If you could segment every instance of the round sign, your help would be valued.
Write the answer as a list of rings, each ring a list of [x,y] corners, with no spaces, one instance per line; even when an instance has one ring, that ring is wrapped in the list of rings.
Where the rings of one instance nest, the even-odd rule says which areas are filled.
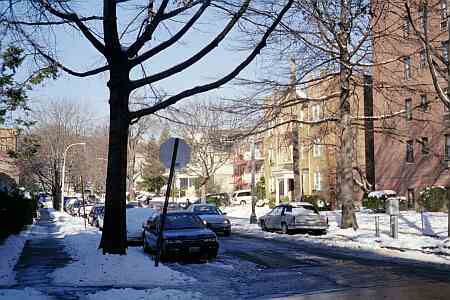
[[[162,144],[161,143],[160,150],[160,160],[166,168],[170,168],[171,166],[172,159],[174,148],[176,138],[170,138]],[[178,139],[179,141],[176,159],[175,168],[181,168],[185,166],[189,162],[190,158],[191,150],[189,145],[182,139]]]

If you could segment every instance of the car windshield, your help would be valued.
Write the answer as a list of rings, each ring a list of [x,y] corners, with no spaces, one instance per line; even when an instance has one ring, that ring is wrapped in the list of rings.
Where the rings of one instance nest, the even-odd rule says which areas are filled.
[[[203,228],[203,225],[200,219],[194,215],[184,214],[174,214],[172,215],[167,215],[166,221],[165,224],[165,230],[176,230],[180,229],[199,228]]]
[[[193,209],[194,212],[198,214],[207,215],[205,214],[212,215],[221,215],[222,213],[217,207],[213,206],[209,206],[205,205],[206,206],[195,206]]]
[[[297,215],[301,214],[305,215],[306,214],[318,214],[318,212],[316,208],[314,206],[310,205],[301,205],[303,206],[295,207],[287,207],[286,209],[286,213],[289,214]]]

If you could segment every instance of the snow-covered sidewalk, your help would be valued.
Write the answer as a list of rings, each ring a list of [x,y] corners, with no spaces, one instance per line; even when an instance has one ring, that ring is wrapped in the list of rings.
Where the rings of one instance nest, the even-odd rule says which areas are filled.
[[[255,224],[249,224],[249,219],[251,207],[227,207],[224,210],[231,219],[233,226],[233,231],[271,239],[308,241],[312,243],[372,251],[379,254],[439,263],[450,264],[450,241],[447,237],[447,213],[419,213],[412,211],[403,211],[399,217],[399,239],[392,239],[389,234],[390,226],[390,217],[386,214],[375,214],[365,211],[356,213],[357,221],[359,226],[358,230],[339,228],[341,211],[332,211],[320,212],[328,217],[330,227],[326,235],[321,236],[304,234],[282,235],[278,233],[264,232]],[[380,237],[375,237],[375,217],[379,217],[380,231]],[[256,215],[260,217],[269,211],[268,207],[256,208]]]
[[[44,227],[40,228],[39,223],[34,226],[31,234],[10,237],[0,247],[1,264],[0,283],[3,287],[22,283],[14,281],[15,275],[13,269],[22,251],[23,246],[27,238],[53,238],[63,240],[64,251],[71,256],[72,261],[64,267],[58,268],[49,275],[52,286],[89,287],[98,287],[99,291],[79,295],[80,299],[126,299],[130,300],[137,299],[202,299],[202,294],[173,289],[175,287],[195,283],[196,280],[161,264],[158,268],[154,267],[154,263],[150,257],[144,253],[142,247],[129,248],[127,255],[105,255],[98,249],[101,233],[95,228],[89,226],[85,227],[83,219],[74,217],[49,208],[50,222],[55,226],[50,235]],[[9,289],[5,288],[0,289],[0,299],[53,299],[45,293],[45,288],[29,286],[29,287]],[[101,287],[114,287],[109,290]]]

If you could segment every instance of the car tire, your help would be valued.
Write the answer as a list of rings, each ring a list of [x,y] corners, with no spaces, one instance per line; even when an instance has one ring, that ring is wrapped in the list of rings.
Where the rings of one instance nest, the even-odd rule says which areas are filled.
[[[98,220],[96,220],[95,225],[95,227],[100,228]]]
[[[149,247],[144,236],[143,237],[143,249],[144,253],[149,253],[150,251]]]
[[[286,223],[282,223],[281,226],[281,230],[283,234],[289,234],[289,230],[287,225]]]
[[[224,231],[224,236],[226,236],[226,237],[231,235],[231,229],[229,230]]]
[[[211,260],[216,259],[218,254],[218,250],[216,250],[216,251],[208,253],[207,258],[207,260]]]
[[[264,221],[261,221],[261,227],[262,231],[268,231],[267,227],[266,226]]]
[[[240,203],[241,206],[245,206],[246,205],[246,201],[242,200]]]

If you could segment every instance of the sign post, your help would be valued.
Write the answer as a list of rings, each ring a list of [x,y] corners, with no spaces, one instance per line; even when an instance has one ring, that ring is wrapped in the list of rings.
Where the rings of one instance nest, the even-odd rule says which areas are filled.
[[[398,239],[398,225],[399,205],[399,200],[396,198],[388,198],[388,209],[387,209],[390,216],[390,233],[392,238],[397,239]]]
[[[163,234],[165,222],[167,211],[168,203],[170,196],[171,188],[175,172],[175,168],[180,168],[186,165],[190,158],[190,147],[182,140],[178,138],[170,138],[160,146],[160,159],[163,164],[168,168],[170,168],[169,177],[165,196],[165,200],[161,217],[158,235],[157,244],[155,263],[155,267],[158,267],[160,259],[161,253],[161,248],[163,240]]]

